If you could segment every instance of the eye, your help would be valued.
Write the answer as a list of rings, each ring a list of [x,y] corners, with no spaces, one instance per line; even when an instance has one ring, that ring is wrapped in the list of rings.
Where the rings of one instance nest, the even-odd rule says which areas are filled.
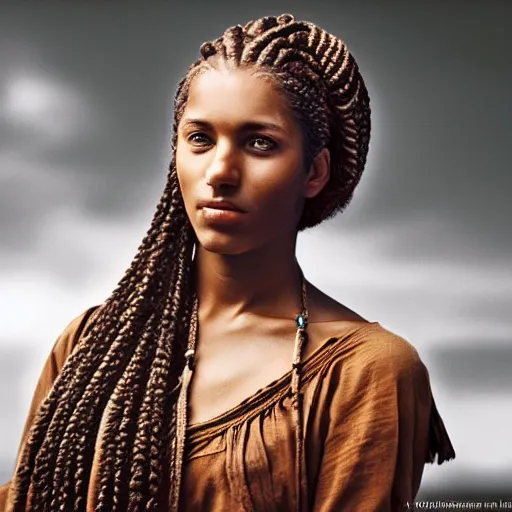
[[[259,151],[270,151],[276,148],[278,146],[277,145],[274,141],[269,138],[261,136],[260,136],[252,138],[252,143],[253,147]]]
[[[210,138],[204,133],[202,132],[196,132],[194,133],[193,133],[187,138],[188,142],[197,147],[203,147],[208,146],[211,142]]]

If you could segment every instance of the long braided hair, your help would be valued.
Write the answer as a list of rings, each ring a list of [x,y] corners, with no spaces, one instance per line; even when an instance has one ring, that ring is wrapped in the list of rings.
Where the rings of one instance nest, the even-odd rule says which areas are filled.
[[[161,492],[179,487],[181,462],[175,458],[177,390],[183,365],[192,313],[194,288],[193,250],[197,240],[186,214],[175,165],[178,126],[186,106],[191,82],[197,74],[223,63],[233,68],[249,67],[273,80],[296,116],[304,136],[304,159],[306,169],[323,147],[329,148],[331,156],[330,181],[319,195],[306,201],[298,230],[314,226],[345,208],[351,199],[366,162],[370,129],[370,112],[368,95],[354,59],[341,40],[309,22],[297,21],[290,14],[268,17],[229,28],[219,39],[201,45],[200,58],[192,65],[178,87],[174,103],[173,150],[166,186],[149,229],[131,265],[111,295],[98,310],[40,408],[24,448],[13,482],[14,510],[24,511],[29,497],[32,511],[56,511],[85,510],[96,438],[103,417],[105,424],[97,484],[96,511],[153,511],[165,509],[167,499]]]

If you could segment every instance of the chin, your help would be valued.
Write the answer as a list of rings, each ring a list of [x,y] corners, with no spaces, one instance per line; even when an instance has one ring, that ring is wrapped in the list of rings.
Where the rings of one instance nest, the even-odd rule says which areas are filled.
[[[233,256],[242,254],[248,251],[250,249],[246,245],[242,243],[239,237],[222,234],[209,234],[206,236],[197,236],[198,243],[204,250],[216,254]]]

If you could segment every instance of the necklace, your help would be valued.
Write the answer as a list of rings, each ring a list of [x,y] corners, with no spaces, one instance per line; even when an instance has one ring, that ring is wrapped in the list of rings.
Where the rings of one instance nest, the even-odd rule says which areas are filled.
[[[302,287],[301,300],[301,311],[295,319],[297,328],[292,361],[291,389],[296,439],[295,467],[296,473],[297,499],[297,510],[300,512],[307,492],[307,487],[305,479],[304,454],[303,444],[302,397],[300,391],[300,381],[302,366],[302,354],[304,346],[307,341],[307,334],[306,330],[308,321],[307,291],[305,278],[299,266]],[[176,433],[174,446],[170,449],[175,449],[175,467],[171,469],[171,477],[175,480],[169,500],[169,512],[178,512],[187,423],[188,409],[188,390],[193,374],[195,353],[197,340],[198,318],[198,300],[197,295],[194,300],[191,317],[187,349],[185,353],[185,364],[180,381],[181,387],[177,403],[176,426]]]

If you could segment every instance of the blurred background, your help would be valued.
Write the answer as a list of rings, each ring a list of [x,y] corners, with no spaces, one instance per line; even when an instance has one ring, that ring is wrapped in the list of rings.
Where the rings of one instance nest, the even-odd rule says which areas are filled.
[[[504,1],[301,1],[260,0],[249,4],[219,0],[174,3],[169,1],[1,1],[0,10],[0,484],[10,479],[26,414],[38,376],[57,336],[74,317],[108,296],[129,265],[146,231],[164,186],[170,152],[172,102],[176,84],[196,57],[201,42],[218,37],[226,27],[265,15],[287,12],[314,22],[345,40],[358,62],[372,98],[373,126],[368,165],[348,211],[299,238],[298,256],[307,277],[326,292],[372,321],[378,321],[414,344],[429,369],[434,396],[458,455],[454,462],[426,467],[419,498],[478,499],[512,498],[512,268],[510,143],[512,134],[512,34],[512,2]]]

